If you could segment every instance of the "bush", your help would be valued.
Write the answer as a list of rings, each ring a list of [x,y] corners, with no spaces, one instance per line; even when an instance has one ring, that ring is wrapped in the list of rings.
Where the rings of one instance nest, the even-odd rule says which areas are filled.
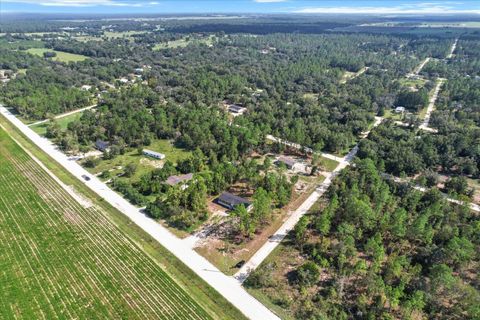
[[[100,159],[92,156],[88,156],[90,157],[85,158],[84,165],[89,168],[94,168],[100,163]]]
[[[309,287],[313,285],[317,282],[320,275],[320,271],[318,267],[314,262],[308,261],[297,269],[296,275],[296,279],[298,283],[302,286],[306,286]]]
[[[449,193],[451,193],[459,195],[465,195],[470,196],[472,195],[472,191],[468,188],[468,183],[465,177],[464,177],[458,176],[460,177],[452,177],[447,181],[445,183],[445,190]]]

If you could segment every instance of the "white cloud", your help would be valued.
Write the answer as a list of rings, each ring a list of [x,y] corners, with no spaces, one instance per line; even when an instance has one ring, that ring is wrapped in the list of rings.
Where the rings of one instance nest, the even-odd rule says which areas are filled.
[[[146,5],[155,5],[159,3],[157,2],[144,3],[138,2],[128,2],[113,0],[44,0],[46,1],[38,0],[0,0],[4,2],[26,3],[33,4],[38,4],[43,6],[66,7],[81,7],[104,6],[131,7],[142,7]]]
[[[285,2],[288,0],[254,0],[254,2],[261,3],[274,3],[281,2]]]
[[[329,14],[480,14],[480,10],[458,9],[454,7],[441,5],[438,3],[419,3],[414,5],[410,5],[386,7],[310,7],[292,10],[293,13]]]

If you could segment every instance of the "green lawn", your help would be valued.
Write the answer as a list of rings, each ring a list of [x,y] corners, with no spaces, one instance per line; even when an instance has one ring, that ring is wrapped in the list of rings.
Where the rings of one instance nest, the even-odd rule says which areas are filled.
[[[1,38],[0,41],[0,48],[3,48],[13,50],[18,50],[21,48],[42,48],[45,46],[42,42],[34,40],[19,40],[10,42],[3,38]]]
[[[190,39],[184,38],[172,41],[169,41],[165,43],[160,43],[156,44],[153,48],[154,52],[162,49],[173,48],[185,47],[190,44],[195,43],[203,43],[207,45],[213,45],[216,40],[216,36],[211,35],[210,36],[202,39]]]
[[[69,123],[79,119],[82,116],[83,112],[79,112],[72,114],[55,120],[59,125],[62,129],[66,129]],[[49,124],[49,122],[46,122],[42,123],[30,126],[31,129],[40,135],[44,136],[46,134],[46,130]]]
[[[0,220],[2,224],[0,235],[0,252],[2,268],[0,299],[0,319],[16,318],[33,319],[45,318],[94,319],[106,318],[141,319],[165,318],[192,319],[211,319],[217,317],[208,313],[158,264],[142,250],[140,246],[119,229],[102,209],[96,206],[85,207],[78,202],[56,182],[0,129]]]
[[[417,90],[423,87],[427,81],[428,80],[422,79],[416,79],[400,78],[402,79],[398,79],[398,81],[401,85],[409,88],[411,87],[417,89]]]
[[[128,40],[133,42],[135,35],[146,34],[144,33],[149,33],[149,31],[125,31],[121,32],[111,31],[104,31],[103,36],[107,38],[108,39],[119,39],[123,38]]]
[[[323,157],[319,157],[319,165],[323,167],[326,171],[330,172],[332,171],[338,166],[339,162],[336,161],[328,158]]]
[[[85,60],[89,58],[87,56],[69,53],[55,50],[43,48],[31,48],[25,51],[28,52],[28,53],[43,57],[44,52],[56,52],[56,56],[52,58],[54,61],[65,62],[77,62]]]
[[[395,121],[402,121],[404,120],[401,113],[396,113],[395,110],[391,109],[386,109],[385,111],[384,118],[387,119],[391,119]]]

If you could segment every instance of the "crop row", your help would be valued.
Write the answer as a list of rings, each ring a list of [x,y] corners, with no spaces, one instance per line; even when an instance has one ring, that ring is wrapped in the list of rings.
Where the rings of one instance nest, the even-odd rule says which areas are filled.
[[[0,232],[1,275],[0,318],[85,318],[112,317],[174,319],[207,319],[211,317],[151,258],[144,252],[111,221],[106,213],[96,207],[84,208],[77,202],[37,164],[17,146],[1,141],[0,146],[0,222],[3,227]]]

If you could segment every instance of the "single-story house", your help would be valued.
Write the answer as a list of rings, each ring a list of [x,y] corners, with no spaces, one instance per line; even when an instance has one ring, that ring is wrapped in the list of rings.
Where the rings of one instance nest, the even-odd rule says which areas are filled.
[[[81,90],[87,91],[91,89],[93,87],[90,85],[82,85],[81,88]]]
[[[191,173],[187,173],[189,174],[177,175],[173,175],[167,178],[168,179],[164,182],[167,184],[171,186],[174,186],[181,183],[186,187],[185,183],[189,181],[193,178],[193,174]]]
[[[161,159],[160,160],[165,158],[165,155],[161,153],[153,151],[147,149],[143,149],[143,154],[150,157],[157,159]]]
[[[395,113],[404,113],[405,111],[405,107],[401,106],[399,106],[395,108]]]
[[[110,146],[110,143],[106,141],[101,140],[97,140],[95,143],[95,148],[103,152],[108,150]]]
[[[246,112],[247,109],[244,107],[240,105],[236,104],[230,104],[228,107],[228,111],[231,113],[238,115],[240,115]]]
[[[246,199],[243,198],[228,192],[223,192],[216,200],[217,203],[227,208],[228,209],[233,210],[236,206],[240,205],[244,205],[248,211],[252,207],[252,203]]]
[[[285,164],[288,169],[293,169],[297,163],[295,160],[289,157],[283,156],[279,156],[276,162],[277,166],[278,165],[282,163]]]

